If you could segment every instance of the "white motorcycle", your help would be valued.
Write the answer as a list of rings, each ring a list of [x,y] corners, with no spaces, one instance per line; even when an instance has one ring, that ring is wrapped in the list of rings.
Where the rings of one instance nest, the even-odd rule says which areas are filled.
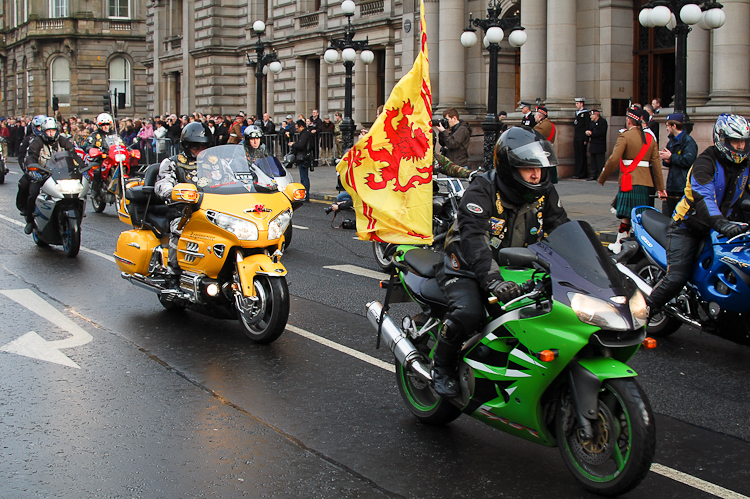
[[[36,182],[41,182],[42,186],[36,200],[34,214],[34,225],[32,236],[35,243],[40,246],[55,245],[62,245],[67,257],[75,257],[79,252],[81,240],[80,228],[84,214],[86,197],[90,186],[88,175],[83,175],[90,167],[84,165],[78,156],[67,151],[62,151],[53,154],[44,165],[30,164],[27,168],[29,176]]]

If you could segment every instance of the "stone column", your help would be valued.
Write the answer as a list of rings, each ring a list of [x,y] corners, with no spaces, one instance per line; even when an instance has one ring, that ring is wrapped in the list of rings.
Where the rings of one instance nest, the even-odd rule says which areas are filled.
[[[440,0],[439,19],[440,26],[438,35],[440,47],[438,60],[440,69],[438,78],[439,86],[437,105],[433,102],[433,113],[437,107],[443,109],[454,107],[459,110],[465,108],[465,57],[464,48],[459,41],[468,19],[462,0]],[[433,88],[433,96],[436,95]]]
[[[440,4],[439,0],[425,0],[425,19],[428,43],[429,63],[430,64],[429,71],[433,98],[439,95],[439,86],[440,64],[439,60],[440,48],[439,42],[440,22]],[[417,10],[414,16],[414,21],[411,34],[419,31],[420,17],[417,3]],[[421,43],[418,37],[414,47],[414,57],[415,59],[421,49]],[[410,65],[404,60],[402,64],[404,67],[401,74],[406,74]],[[387,92],[393,87],[386,87]]]
[[[395,84],[395,48],[393,44],[389,43],[385,48],[385,100],[387,100]],[[404,75],[409,70],[404,70]],[[428,46],[428,52],[430,49]]]
[[[295,57],[295,106],[293,115],[296,122],[297,116],[300,112],[306,116],[305,87],[306,89],[305,80],[306,75],[305,66],[305,60],[301,57]]]
[[[319,114],[321,117],[329,113],[328,106],[328,74],[329,64],[320,55],[320,81],[319,83],[320,93]]]
[[[710,33],[700,28],[696,25],[692,29],[687,38],[687,106],[704,106],[708,100],[710,89]]]
[[[547,42],[546,103],[548,107],[567,108],[573,108],[577,85],[576,70],[577,59],[576,54],[577,47],[576,30],[576,0],[556,0],[547,4]]]
[[[191,114],[195,109],[195,61],[191,53],[195,46],[195,2],[184,2],[183,7],[183,18],[182,23],[183,27],[182,54],[181,101],[180,106],[183,114]]]
[[[358,52],[353,71],[353,109],[352,118],[355,124],[359,126],[367,120],[367,66],[362,61]],[[356,133],[355,140],[356,142]]]
[[[726,24],[713,32],[713,78],[709,105],[724,106],[748,105],[750,101],[750,60],[747,56],[747,51],[750,44],[750,32],[747,28],[750,23],[750,0],[732,0],[724,3],[723,9],[726,15]]]
[[[150,114],[153,116],[162,114],[163,110],[162,98],[163,94],[162,84],[161,65],[160,57],[163,50],[163,40],[164,34],[162,26],[165,19],[163,6],[158,5],[154,7],[153,22],[154,22],[153,33],[153,65],[151,69],[153,92],[153,108]]]
[[[547,93],[547,0],[522,0],[521,5],[521,19],[527,35],[527,40],[520,50],[520,94],[521,100],[533,102],[537,97],[544,99]]]

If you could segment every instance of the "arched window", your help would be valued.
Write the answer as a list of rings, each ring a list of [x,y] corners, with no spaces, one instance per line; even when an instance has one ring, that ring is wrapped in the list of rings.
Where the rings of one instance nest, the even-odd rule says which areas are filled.
[[[57,57],[52,61],[50,70],[51,88],[51,95],[58,98],[58,101],[61,106],[70,106],[70,72],[68,60],[63,57]]]
[[[128,60],[122,57],[116,57],[111,60],[109,66],[109,88],[110,92],[125,93],[125,107],[131,107],[131,89],[130,64]],[[114,99],[115,105],[118,102]]]

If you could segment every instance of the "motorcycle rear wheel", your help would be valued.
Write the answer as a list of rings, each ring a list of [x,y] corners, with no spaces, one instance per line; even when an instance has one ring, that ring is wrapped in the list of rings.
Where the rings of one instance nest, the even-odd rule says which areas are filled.
[[[647,328],[647,333],[652,336],[657,337],[666,337],[674,333],[682,326],[682,322],[674,318],[663,312],[650,316]],[[648,284],[653,287],[665,274],[664,270],[654,264],[645,257],[634,266],[633,271]]]
[[[76,219],[64,217],[61,224],[62,232],[61,237],[64,251],[68,257],[75,257],[79,253],[81,240],[80,235],[80,228]]]
[[[388,243],[373,241],[373,254],[378,265],[381,269],[387,272],[392,272],[394,268],[392,258],[393,250],[395,250],[395,246],[391,247],[390,252],[388,249]]]
[[[571,397],[567,395],[562,398],[556,416],[556,434],[562,458],[571,473],[589,490],[600,495],[613,496],[624,494],[638,486],[648,473],[653,461],[656,433],[653,413],[645,393],[633,378],[607,380],[602,385],[599,395],[599,419],[593,423],[594,438],[584,441],[579,435]]]
[[[254,281],[256,296],[260,299],[256,302],[246,301],[249,305],[245,311],[236,306],[240,322],[246,335],[254,342],[260,344],[268,344],[274,341],[283,333],[288,319],[290,300],[286,278],[271,278],[257,274]]]

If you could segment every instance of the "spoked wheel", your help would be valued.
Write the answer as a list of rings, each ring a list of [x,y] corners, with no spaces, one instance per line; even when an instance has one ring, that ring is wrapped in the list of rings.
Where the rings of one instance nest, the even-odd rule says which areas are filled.
[[[61,237],[64,251],[68,257],[74,257],[79,253],[81,240],[80,237],[80,228],[76,219],[72,219],[67,217],[64,217],[61,224],[62,232]]]
[[[662,311],[661,313],[651,315],[647,327],[648,334],[655,337],[666,337],[677,331],[683,323]],[[665,275],[665,271],[658,266],[654,264],[646,258],[635,264],[634,272],[652,287]]]
[[[612,496],[623,494],[635,488],[646,476],[652,463],[655,449],[655,433],[654,416],[646,396],[634,379],[609,379],[603,383],[599,395],[599,412],[597,420],[592,421],[593,439],[584,439],[580,432],[570,396],[566,395],[561,400],[556,419],[557,439],[562,457],[567,467],[587,489],[598,494]]]
[[[94,192],[91,198],[92,207],[96,213],[102,213],[106,206],[106,199],[102,192],[100,188],[98,191]]]
[[[409,371],[397,362],[396,367],[396,379],[399,390],[403,399],[411,413],[422,422],[433,425],[445,425],[459,417],[461,413],[460,409],[434,392],[429,384],[417,375]],[[427,334],[415,347],[420,351],[425,359],[429,359],[430,343],[435,340]]]
[[[246,297],[236,297],[235,305],[238,312],[240,322],[246,334],[253,342],[261,344],[269,344],[278,338],[283,332],[287,322],[289,311],[289,301],[288,286],[284,277],[270,278],[266,276],[256,275],[254,282],[257,301]]]
[[[392,260],[392,256],[396,246],[383,242],[373,241],[373,254],[378,265],[383,271],[391,272],[394,268]]]

